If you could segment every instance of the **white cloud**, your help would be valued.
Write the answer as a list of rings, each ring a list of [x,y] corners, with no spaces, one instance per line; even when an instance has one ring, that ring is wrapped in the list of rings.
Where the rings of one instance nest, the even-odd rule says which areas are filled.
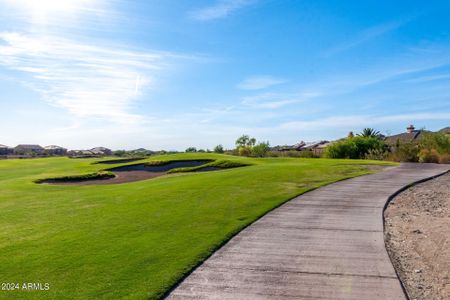
[[[104,46],[94,46],[56,37],[39,37],[14,33],[0,33],[0,50],[0,65],[10,69],[22,72],[27,76],[27,85],[39,92],[46,101],[53,105],[67,110],[70,114],[80,117],[93,117],[106,119],[116,122],[126,123],[143,121],[143,117],[132,112],[142,90],[152,85],[158,74],[164,70],[170,59],[177,57],[171,53],[161,52],[140,52]]]
[[[264,89],[269,87],[287,82],[288,81],[284,79],[266,75],[261,75],[263,76],[254,76],[247,78],[240,83],[236,86],[240,89],[249,90],[255,90]]]
[[[256,0],[221,0],[210,6],[194,10],[189,13],[190,17],[196,20],[201,21],[207,21],[226,17],[235,11],[242,8],[257,2]]]

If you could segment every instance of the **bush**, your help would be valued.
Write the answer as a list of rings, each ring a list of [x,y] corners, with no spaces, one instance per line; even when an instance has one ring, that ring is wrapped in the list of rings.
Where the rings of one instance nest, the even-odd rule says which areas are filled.
[[[122,157],[126,156],[127,152],[128,151],[122,150],[115,150],[117,151],[113,151],[113,155],[115,156]]]
[[[325,156],[329,158],[340,158],[359,159],[363,159],[368,154],[370,150],[384,151],[386,147],[383,141],[377,137],[368,137],[356,136],[358,137],[349,138],[336,142],[326,148]]]
[[[250,156],[251,152],[251,148],[247,146],[242,146],[238,148],[238,154],[241,156]]]
[[[439,153],[434,149],[428,150],[430,149],[423,149],[419,152],[418,157],[418,161],[422,163],[439,163],[440,157]]]
[[[252,147],[251,150],[251,155],[255,157],[265,157],[268,152],[270,149],[269,142],[262,142],[257,145]]]
[[[423,138],[419,141],[402,144],[398,142],[393,152],[389,155],[389,159],[394,161],[407,162],[437,163],[450,163],[450,137],[441,133],[433,133],[429,132],[423,134]]]
[[[186,149],[185,152],[197,152],[197,149],[194,147],[190,147]]]
[[[384,160],[387,156],[388,152],[383,149],[369,149],[368,153],[366,153],[365,158],[365,159],[372,160]]]
[[[446,135],[442,133],[425,133],[423,137],[419,142],[419,146],[421,149],[434,150],[439,154],[450,154],[450,136]]]
[[[411,143],[407,143],[403,144],[398,144],[394,152],[389,155],[389,160],[391,160],[401,162],[418,162],[419,158],[418,157],[419,152],[419,148],[417,144]]]
[[[439,163],[442,164],[450,164],[450,154],[441,154],[439,159]]]

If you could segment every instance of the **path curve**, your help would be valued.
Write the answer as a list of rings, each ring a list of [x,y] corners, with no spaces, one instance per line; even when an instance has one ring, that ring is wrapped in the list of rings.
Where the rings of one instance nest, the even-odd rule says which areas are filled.
[[[439,175],[450,169],[450,165],[420,164],[406,163],[379,173],[355,178],[335,183],[304,194],[288,202],[269,213],[242,231],[216,252],[184,280],[169,294],[168,299],[351,299],[357,300],[376,299],[406,299],[385,248],[383,233],[383,209],[389,197],[406,186],[415,182]]]

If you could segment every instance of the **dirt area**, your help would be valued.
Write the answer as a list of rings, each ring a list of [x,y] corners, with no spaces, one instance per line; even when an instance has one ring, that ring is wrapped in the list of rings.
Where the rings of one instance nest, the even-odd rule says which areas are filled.
[[[450,172],[439,177],[412,187],[398,195],[389,205],[385,212],[385,236],[386,246],[395,268],[406,289],[411,300],[450,299]]]
[[[42,183],[64,185],[92,185],[115,184],[139,181],[166,175],[169,170],[177,168],[192,167],[200,166],[212,161],[210,160],[188,160],[184,161],[173,161],[163,165],[158,165],[152,166],[144,164],[137,164],[113,168],[106,170],[114,173],[115,177],[111,178],[95,179],[78,180],[59,182],[45,181]],[[202,169],[206,169],[206,167],[201,169],[203,171]]]

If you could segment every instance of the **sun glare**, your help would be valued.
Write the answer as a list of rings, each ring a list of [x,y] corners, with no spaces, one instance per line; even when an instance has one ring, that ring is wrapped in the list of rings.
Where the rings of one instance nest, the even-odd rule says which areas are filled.
[[[7,3],[18,8],[29,12],[33,14],[39,14],[46,15],[54,13],[75,13],[79,10],[91,5],[96,1],[82,0],[20,0],[6,0]]]

